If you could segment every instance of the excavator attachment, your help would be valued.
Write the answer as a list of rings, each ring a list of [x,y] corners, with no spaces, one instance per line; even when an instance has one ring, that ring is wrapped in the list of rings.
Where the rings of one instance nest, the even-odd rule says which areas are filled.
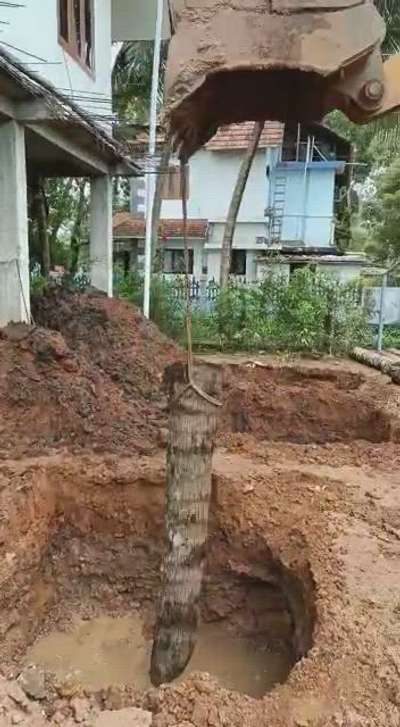
[[[221,125],[249,120],[320,121],[331,109],[340,108],[353,122],[362,123],[400,108],[400,58],[395,56],[383,64],[380,48],[385,35],[385,24],[371,0],[171,0],[172,17],[175,30],[170,46],[166,79],[167,113],[175,144],[182,159],[186,159],[211,138]]]

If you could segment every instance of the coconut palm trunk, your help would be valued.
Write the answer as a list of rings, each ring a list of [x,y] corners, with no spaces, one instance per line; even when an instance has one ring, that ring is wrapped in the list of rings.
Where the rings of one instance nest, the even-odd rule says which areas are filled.
[[[256,121],[245,154],[240,167],[239,172],[233,193],[226,221],[223,240],[222,244],[220,281],[221,287],[225,287],[229,281],[233,240],[236,226],[237,219],[252,164],[256,153],[265,122],[263,121]]]
[[[154,685],[172,681],[182,673],[191,658],[196,641],[199,612],[198,604],[202,586],[211,493],[212,457],[217,426],[218,405],[213,402],[213,397],[219,397],[221,392],[221,372],[219,367],[211,364],[195,364],[193,372],[196,388],[189,387],[187,365],[177,363],[169,367],[166,372],[166,381],[169,391],[170,410],[169,437],[167,457],[166,550],[162,566],[162,583],[152,655],[150,676]],[[207,396],[200,395],[197,387],[203,390]]]
[[[159,226],[161,214],[163,190],[165,178],[168,171],[172,150],[172,140],[167,135],[160,160],[159,171],[157,176],[152,213],[152,232],[151,236],[152,242],[152,269],[154,269],[155,261],[159,244]]]

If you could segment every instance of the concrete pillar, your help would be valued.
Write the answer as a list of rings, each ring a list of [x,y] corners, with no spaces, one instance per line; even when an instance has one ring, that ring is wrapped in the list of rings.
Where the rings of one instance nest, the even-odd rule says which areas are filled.
[[[27,191],[24,129],[13,120],[0,125],[0,328],[11,322],[30,322],[30,287],[28,233]]]
[[[111,298],[113,294],[113,243],[112,220],[112,182],[110,176],[102,176],[91,179],[90,214],[90,262],[91,282],[92,286],[106,293]]]

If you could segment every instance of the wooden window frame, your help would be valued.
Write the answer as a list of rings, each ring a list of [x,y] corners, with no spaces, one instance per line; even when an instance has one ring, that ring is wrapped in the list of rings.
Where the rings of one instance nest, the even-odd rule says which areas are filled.
[[[90,0],[91,8],[92,42],[92,65],[89,67],[84,59],[84,55],[86,43],[82,43],[82,47],[81,54],[79,54],[75,29],[73,0],[67,0],[67,18],[69,38],[65,39],[61,34],[61,0],[57,0],[58,41],[61,46],[68,54],[91,78],[95,79],[95,5],[94,0]],[[85,33],[86,29],[85,6],[85,0],[79,0],[80,4],[80,15],[81,33],[81,37],[86,37]]]

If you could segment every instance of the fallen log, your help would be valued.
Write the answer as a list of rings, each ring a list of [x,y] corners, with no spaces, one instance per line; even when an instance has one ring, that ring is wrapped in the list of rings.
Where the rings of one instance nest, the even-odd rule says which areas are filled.
[[[167,368],[165,379],[169,392],[169,434],[167,456],[166,511],[166,550],[161,569],[162,583],[155,629],[150,671],[151,681],[156,686],[173,680],[181,674],[190,660],[196,643],[199,614],[198,605],[201,590],[206,551],[205,547],[208,531],[208,519],[212,479],[212,460],[218,417],[218,400],[221,394],[221,370],[218,366],[203,363],[194,365],[193,372],[194,387],[189,381],[187,366],[179,363]]]
[[[376,369],[389,376],[395,384],[400,384],[400,361],[398,362],[391,357],[386,356],[382,353],[358,347],[357,347],[352,350],[351,354],[352,358],[361,363]]]

